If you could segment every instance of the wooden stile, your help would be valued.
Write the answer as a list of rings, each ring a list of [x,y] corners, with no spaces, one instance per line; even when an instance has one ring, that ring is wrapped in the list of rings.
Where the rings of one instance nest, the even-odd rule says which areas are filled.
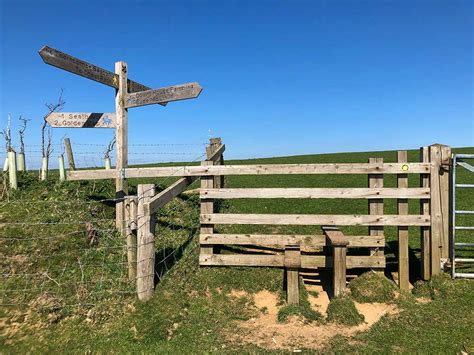
[[[423,280],[429,280],[431,273],[431,264],[430,241],[430,227],[426,226],[422,226],[420,229],[421,260],[421,276]],[[426,215],[430,215],[430,204],[428,199],[421,199],[420,202],[420,214]],[[429,162],[429,147],[420,147],[420,161],[424,163]],[[430,186],[430,174],[420,174],[420,187],[427,188]]]
[[[155,189],[154,184],[140,184],[138,187],[137,236],[137,292],[139,300],[143,301],[147,301],[152,298],[154,291],[154,264],[155,258],[154,235],[154,229],[155,225],[154,216],[150,214],[149,205],[149,198],[154,195]]]
[[[123,236],[125,235],[124,212],[124,203],[119,199],[123,199],[128,193],[128,185],[125,177],[124,170],[128,165],[128,112],[124,105],[127,95],[128,90],[127,85],[128,68],[126,63],[120,61],[115,63],[115,72],[118,76],[118,88],[116,92],[116,98],[115,102],[117,129],[116,130],[116,168],[115,172],[116,184],[116,198],[120,200],[116,204],[116,225]]]
[[[212,199],[201,199],[201,204],[200,206],[201,214],[214,214],[214,203]],[[200,234],[212,235],[214,231],[214,227],[213,223],[201,222]],[[201,188],[213,188],[214,184],[214,176],[202,176],[201,179]],[[200,245],[200,256],[206,256],[213,255],[213,245]],[[212,165],[214,163],[211,161],[204,161],[200,164],[205,167]]]
[[[398,226],[398,274],[399,287],[403,290],[409,290],[409,241],[408,226]],[[408,215],[408,199],[398,199],[397,203],[398,209],[398,214],[403,215]],[[408,174],[397,174],[397,185],[399,189],[404,189],[408,188]],[[397,156],[398,163],[404,163],[408,161],[407,151],[398,151]]]
[[[368,205],[369,215],[383,215],[384,211],[383,199],[378,198],[369,200]],[[383,188],[384,183],[382,174],[372,174],[368,176],[368,182],[369,188]],[[381,226],[369,226],[369,235],[373,236],[377,236],[384,235],[384,229],[383,225]],[[370,250],[370,255],[384,256],[384,250],[380,248],[375,248]],[[383,165],[383,158],[369,158],[369,164],[376,164]]]

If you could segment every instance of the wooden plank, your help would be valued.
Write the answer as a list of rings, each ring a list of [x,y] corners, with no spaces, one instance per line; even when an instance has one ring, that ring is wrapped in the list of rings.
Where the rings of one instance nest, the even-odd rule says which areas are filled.
[[[154,270],[155,256],[154,234],[155,230],[155,223],[154,216],[150,214],[149,207],[149,199],[155,193],[153,184],[140,184],[137,186],[138,194],[138,209],[137,222],[138,226],[137,235],[137,293],[139,300],[144,302],[149,300],[152,298],[154,291],[154,278],[155,274]]]
[[[126,62],[115,62],[115,71],[119,78],[115,101],[116,119],[116,171],[109,170],[115,173],[116,189],[116,198],[120,200],[116,204],[116,225],[123,237],[125,234],[124,211],[124,203],[119,199],[123,199],[128,193],[128,184],[123,172],[128,165],[128,110],[123,106],[124,100],[127,95],[127,82],[128,68]]]
[[[185,177],[180,179],[170,186],[153,197],[151,198],[150,203],[150,211],[152,214],[157,212],[161,208],[185,190],[190,184],[198,178],[194,177]]]
[[[129,108],[154,104],[195,98],[198,97],[202,90],[202,88],[198,82],[194,82],[155,89],[130,93],[127,97],[125,107]]]
[[[251,224],[274,225],[332,225],[343,226],[354,225],[377,226],[413,226],[430,225],[430,216],[416,215],[319,215],[275,214],[201,214],[201,223],[218,224]]]
[[[403,172],[402,167],[408,164],[389,163],[379,164],[353,163],[355,164],[279,164],[257,165],[187,166],[161,167],[129,168],[125,170],[125,178],[132,178],[161,177],[173,176],[177,177],[192,176],[239,175],[282,175],[301,174],[305,175],[320,174],[351,174],[398,173]],[[68,180],[84,180],[107,179],[115,177],[106,171],[102,170],[82,170],[68,173]],[[430,164],[426,163],[408,163],[409,169],[406,173],[430,173]]]
[[[200,192],[201,197],[217,199],[261,198],[294,198],[317,199],[321,198],[336,199],[357,199],[362,198],[366,199],[381,198],[398,198],[411,199],[430,198],[430,188],[222,188],[220,189],[201,189]]]
[[[431,273],[431,263],[430,240],[430,227],[426,226],[422,226],[420,229],[421,261],[421,275],[423,280],[429,280]],[[426,215],[430,215],[430,204],[428,199],[420,200],[420,214]],[[429,162],[429,147],[420,147],[420,161],[425,163]],[[427,188],[430,186],[430,174],[420,174],[420,187]]]
[[[120,80],[118,75],[102,68],[89,63],[50,47],[45,46],[38,52],[45,63],[75,74],[117,89],[119,89],[119,84]],[[149,90],[151,88],[131,80],[127,80],[127,86],[130,93]],[[165,105],[165,102],[160,104]]]
[[[409,290],[409,241],[408,226],[398,226],[398,280],[400,289],[405,290]],[[397,199],[398,215],[408,215],[408,200],[403,198]],[[404,189],[408,188],[408,174],[397,174],[397,188]],[[400,163],[404,163],[408,161],[407,151],[397,151],[397,161]]]
[[[382,198],[368,200],[368,211],[369,215],[384,215],[384,203]],[[384,184],[384,179],[383,174],[369,174],[368,177],[368,184],[369,188],[383,188]],[[369,235],[373,236],[384,235],[384,226],[369,226]],[[370,255],[384,256],[384,248],[375,248],[370,250]],[[369,164],[383,165],[383,158],[369,158]],[[400,166],[400,170],[404,169],[404,165]],[[382,273],[384,271],[377,270]]]
[[[66,152],[67,153],[69,169],[72,170],[76,170],[75,165],[73,153],[71,145],[70,140],[69,138],[65,138],[64,141]]]
[[[441,203],[440,179],[441,157],[441,150],[439,145],[433,145],[429,147],[430,153],[431,171],[430,178],[431,198],[430,202],[431,224],[431,238],[430,242],[431,248],[431,276],[441,274],[441,254],[443,229]]]
[[[342,296],[344,294],[346,287],[346,271],[347,247],[345,246],[334,245],[333,248],[333,296],[336,297]]]
[[[212,199],[201,199],[201,204],[200,208],[201,214],[214,214],[214,203]],[[214,184],[214,176],[202,176],[201,179],[201,188],[213,188]],[[211,223],[201,222],[200,233],[205,234],[212,235],[214,231],[214,225]],[[200,256],[213,256],[213,245],[200,245]],[[211,165],[214,163],[211,161],[201,161],[202,166],[206,167]]]
[[[446,261],[449,257],[449,244],[450,246],[449,238],[450,228],[449,230],[450,222],[450,195],[451,153],[451,147],[444,145],[440,145],[441,153],[441,165],[440,186],[441,208],[442,219],[443,229],[442,242],[441,257]]]
[[[299,304],[299,271],[298,271],[301,266],[301,252],[298,246],[288,246],[285,248],[284,259],[284,264],[286,268],[287,299],[287,304]]]
[[[322,247],[326,246],[326,235],[284,235],[242,234],[200,234],[200,244],[243,245],[252,245],[272,247],[273,246],[298,245],[302,247]],[[356,248],[363,247],[383,247],[385,244],[385,240],[384,236],[347,236],[349,242],[348,247],[352,247]]]
[[[348,237],[344,235],[345,234],[336,227],[333,227],[323,226],[322,229],[328,241],[327,245],[332,246],[342,246],[346,247],[349,243]]]
[[[46,121],[53,127],[58,128],[116,128],[116,113],[85,113],[57,112],[53,112],[46,117]]]
[[[200,266],[245,266],[278,267],[284,267],[284,255],[267,255],[245,254],[215,254],[213,255],[200,255]],[[385,268],[385,257],[381,256],[346,256],[346,268],[350,269],[355,268],[368,268],[372,267],[381,268]],[[307,268],[332,267],[332,257],[328,257],[323,255],[301,255],[301,268]]]

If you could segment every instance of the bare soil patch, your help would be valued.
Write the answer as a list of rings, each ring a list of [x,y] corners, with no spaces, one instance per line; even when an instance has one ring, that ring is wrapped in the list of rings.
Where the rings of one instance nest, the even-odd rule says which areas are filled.
[[[375,304],[356,304],[357,309],[365,318],[365,323],[357,326],[343,326],[332,323],[323,324],[309,323],[297,316],[291,316],[286,323],[278,323],[278,295],[265,290],[253,295],[258,316],[245,321],[237,321],[238,331],[233,331],[226,336],[235,343],[242,343],[253,344],[263,348],[292,350],[307,349],[322,349],[332,337],[338,335],[349,336],[361,331],[366,331],[385,314],[394,314],[398,312],[395,305],[379,303]],[[318,311],[325,315],[329,302],[329,297],[321,286],[307,285],[308,291],[317,291],[319,296],[309,295],[309,300],[313,309]],[[235,297],[241,293],[232,292],[231,296]]]

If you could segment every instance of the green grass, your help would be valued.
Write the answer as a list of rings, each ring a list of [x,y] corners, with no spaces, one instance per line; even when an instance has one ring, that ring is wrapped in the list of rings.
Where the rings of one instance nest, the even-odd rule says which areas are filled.
[[[0,353],[48,352],[128,352],[201,353],[224,351],[255,352],[263,349],[228,341],[226,334],[238,331],[234,322],[251,318],[257,315],[251,294],[266,289],[279,294],[283,292],[283,273],[280,269],[262,268],[199,268],[198,263],[197,242],[199,209],[197,196],[177,198],[159,214],[156,235],[156,258],[163,261],[157,265],[161,277],[152,300],[144,305],[136,301],[132,284],[127,279],[123,241],[113,230],[114,207],[107,202],[82,204],[75,201],[95,201],[114,197],[113,181],[58,183],[54,181],[38,182],[35,174],[20,176],[20,190],[8,197],[10,204],[6,204],[6,195],[0,201],[0,264],[7,277],[2,277],[0,287],[1,302],[13,305],[0,308]],[[369,331],[350,337],[335,337],[323,352],[402,352],[454,353],[472,350],[474,283],[469,281],[453,281],[449,278],[416,285],[414,294],[432,297],[432,303],[418,304],[412,296],[404,298],[398,315],[385,317]],[[367,200],[228,200],[221,205],[222,211],[241,213],[303,213],[366,214]],[[362,175],[340,176],[233,176],[226,179],[229,187],[367,187],[367,177]],[[383,157],[386,162],[395,162],[395,152],[316,155],[233,161],[227,163],[294,163],[365,162],[370,157]],[[218,231],[244,232],[319,233],[319,227],[269,226],[219,226]],[[419,229],[410,227],[410,263],[411,281],[419,280]],[[386,228],[387,277],[396,269],[396,228]],[[99,247],[90,247],[85,242],[85,226],[62,224],[71,221],[92,221],[99,232]],[[130,194],[135,192],[137,183],[158,183],[163,188],[176,179],[131,179]],[[474,191],[467,191],[458,197],[458,209],[472,209]],[[342,230],[349,234],[368,233],[365,227],[347,227]],[[385,213],[396,213],[396,201],[386,200]],[[386,175],[385,186],[396,186],[396,175]],[[51,222],[47,225],[14,225],[9,222]],[[231,290],[246,291],[246,297],[230,297]],[[303,309],[283,311],[302,315],[309,309],[303,301]],[[419,178],[410,176],[409,186],[419,187]],[[418,151],[409,151],[409,161],[418,161]],[[418,202],[410,203],[410,213],[418,213]],[[459,174],[460,182],[470,182],[468,174]],[[462,216],[459,222],[470,223],[472,216]],[[468,232],[459,233],[459,239],[468,239]],[[471,147],[457,152],[474,152]]]
[[[354,326],[360,324],[364,322],[364,316],[359,313],[356,308],[354,302],[347,294],[343,296],[337,297],[331,300],[327,310],[327,317],[328,321],[350,326]]]
[[[351,296],[357,301],[363,303],[372,303],[376,302],[383,303],[388,303],[395,300],[395,295],[396,287],[395,283],[387,279],[386,277],[375,272],[369,271],[352,280],[349,284],[349,288],[351,292]]]

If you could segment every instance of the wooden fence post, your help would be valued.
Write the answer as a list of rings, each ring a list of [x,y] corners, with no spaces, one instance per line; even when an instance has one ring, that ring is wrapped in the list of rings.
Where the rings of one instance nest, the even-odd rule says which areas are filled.
[[[66,177],[65,170],[64,161],[64,157],[62,154],[58,156],[59,170],[60,181],[65,181]]]
[[[440,180],[441,158],[441,150],[439,145],[432,145],[429,147],[431,167],[430,172],[430,184],[431,196],[430,203],[431,225],[430,245],[431,253],[431,276],[440,274],[441,270],[441,255],[443,232],[443,222],[441,205],[442,205],[441,199]]]
[[[70,139],[65,137],[64,142],[67,155],[68,162],[69,168],[70,170],[74,170],[76,169],[74,159],[73,153],[70,141]]]
[[[218,148],[222,143],[222,142],[221,138],[210,138],[210,142],[209,146],[206,147],[206,152],[207,158],[208,160],[211,156]],[[215,188],[219,188],[224,187],[224,176],[215,176],[214,179],[214,186]],[[224,165],[224,160],[223,155],[222,153],[218,160],[214,161],[214,165]]]
[[[443,258],[443,262],[446,262],[449,257],[450,243],[449,239],[450,227],[450,186],[451,164],[451,147],[444,145],[440,145],[441,153],[440,185],[441,203],[441,208],[443,229],[442,246],[441,257]]]
[[[383,199],[368,199],[368,205],[369,215],[384,215],[384,204]],[[382,188],[384,184],[384,179],[383,174],[368,174],[368,188]],[[384,226],[369,226],[369,236],[384,236]],[[370,256],[383,256],[384,252],[383,248],[370,248]],[[369,163],[374,164],[383,164],[383,158],[369,158]],[[382,269],[377,270],[382,273],[385,271]]]
[[[138,198],[135,196],[128,196],[125,201],[126,236],[127,240],[127,253],[128,271],[128,275],[130,280],[136,280],[137,274],[137,206]]]
[[[9,168],[8,167],[9,175],[9,182],[10,186],[13,190],[18,188],[17,177],[16,155],[16,154],[13,150],[8,152]]]
[[[127,88],[127,75],[128,77],[127,63],[120,61],[115,63],[115,74],[119,76],[118,88],[116,91],[116,98],[115,103],[117,127],[116,128],[116,198],[119,199],[116,204],[116,225],[122,235],[125,235],[124,212],[124,203],[121,199],[128,194],[128,185],[124,172],[128,165],[128,111],[125,107],[125,102],[127,98],[128,89]]]
[[[420,229],[421,260],[421,276],[423,280],[429,280],[431,273],[431,263],[430,240],[430,227],[422,226]],[[420,214],[425,215],[430,215],[430,204],[429,199],[420,199]],[[420,148],[420,162],[427,163],[429,162],[429,148],[426,146]],[[429,174],[420,174],[420,187],[426,188],[430,186],[430,178]]]
[[[409,290],[409,241],[408,226],[398,226],[398,279],[400,289],[405,290]],[[408,199],[397,199],[398,213],[400,215],[408,215]],[[397,174],[397,188],[408,188],[408,174]],[[397,159],[398,163],[408,163],[408,158],[407,151],[397,151]],[[406,166],[408,170],[408,165],[406,165]]]
[[[200,204],[200,210],[201,214],[212,214],[214,211],[214,199],[206,199],[201,197]],[[201,188],[206,189],[210,189],[214,188],[214,176],[201,176]],[[213,255],[213,245],[205,245],[207,246],[200,245],[200,256],[208,256]],[[213,234],[214,230],[214,224],[201,224],[200,233],[203,234]],[[202,161],[201,164],[203,166],[208,166],[213,165],[213,161]]]
[[[155,188],[153,184],[140,184],[138,187],[138,200],[137,223],[137,293],[140,301],[147,301],[152,298],[154,291],[154,263],[155,259],[154,236],[155,222],[153,217],[150,213],[149,204],[149,200],[155,193]]]
[[[284,260],[285,270],[286,274],[287,292],[287,304],[299,304],[299,270],[301,267],[301,252],[299,246],[291,246],[289,245],[285,247]]]

